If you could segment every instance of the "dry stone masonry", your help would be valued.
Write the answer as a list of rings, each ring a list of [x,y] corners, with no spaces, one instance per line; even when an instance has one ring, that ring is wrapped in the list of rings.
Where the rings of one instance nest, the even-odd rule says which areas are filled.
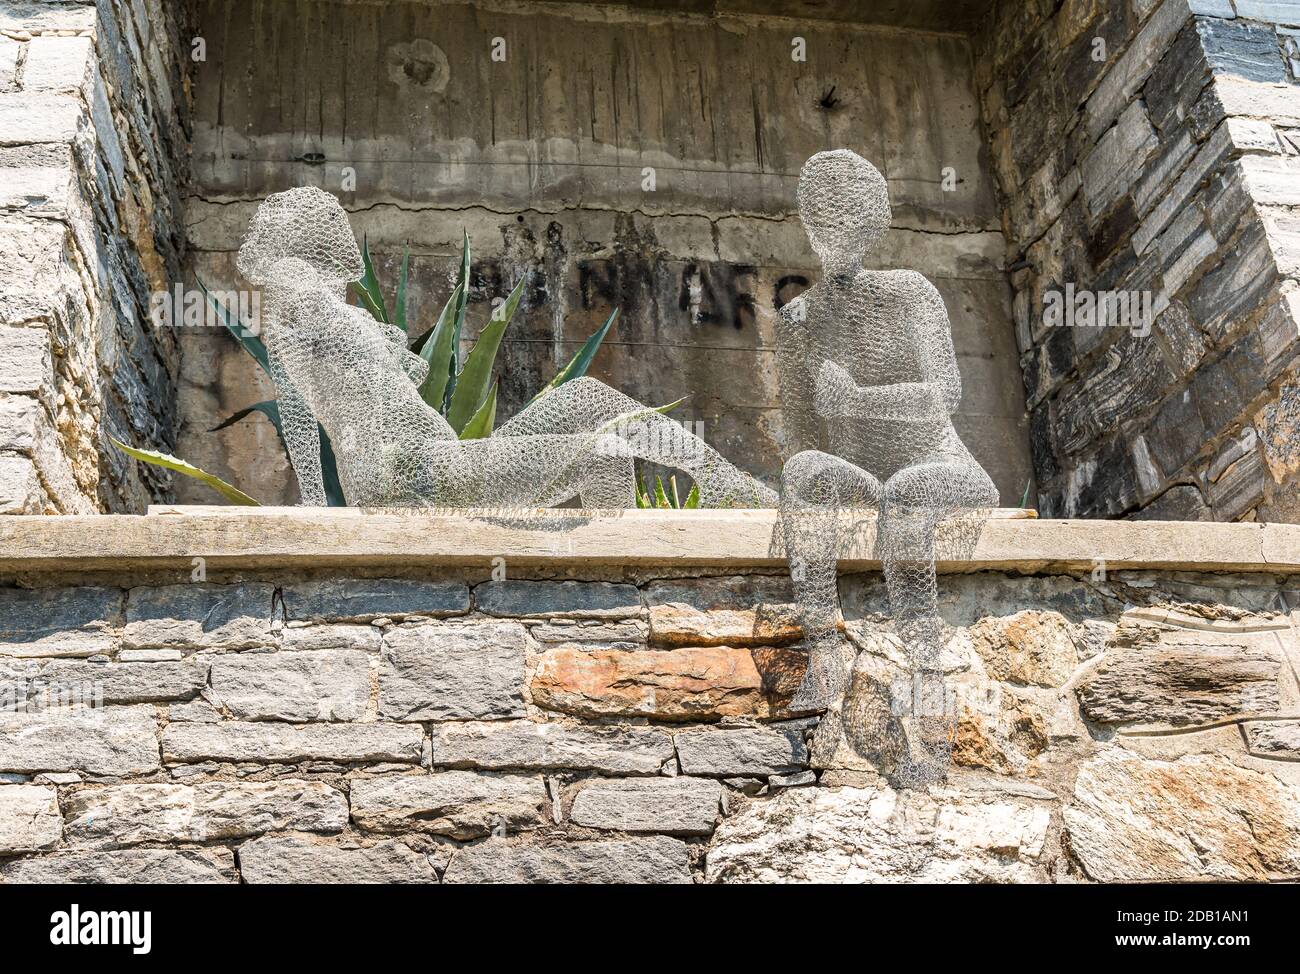
[[[612,571],[565,578],[559,561],[547,573],[496,582],[463,570],[253,572],[182,583],[160,571],[83,579],[33,576],[0,590],[0,882],[580,882],[1293,880],[1300,877],[1300,596],[1292,576],[1113,572],[1107,577],[985,572],[943,576],[941,612],[953,629],[941,662],[960,703],[952,776],[928,791],[896,791],[841,742],[838,725],[789,707],[806,661],[788,582],[781,573]],[[905,663],[878,574],[842,576],[847,635],[883,688]]]
[[[0,6],[0,513],[72,513],[133,509],[163,495],[170,485],[113,450],[107,436],[167,450],[174,446],[179,366],[176,336],[149,321],[150,295],[180,278],[184,236],[181,203],[189,146],[186,5],[155,0],[70,0],[58,3],[21,0]]]
[[[1299,3],[1260,0],[1000,1],[981,33],[976,71],[1003,207],[1017,334],[1024,369],[1040,508],[1056,516],[1297,521],[1297,417],[1300,411],[1295,203],[1300,174]],[[1053,295],[1076,293],[1149,295],[1152,319],[1131,327],[1056,327],[1044,313]]]

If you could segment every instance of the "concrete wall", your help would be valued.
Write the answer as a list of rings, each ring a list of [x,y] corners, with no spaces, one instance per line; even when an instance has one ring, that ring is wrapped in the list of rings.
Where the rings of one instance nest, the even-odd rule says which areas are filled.
[[[150,567],[95,571],[92,559],[55,558],[63,526],[45,520],[45,545],[0,544],[0,561],[48,559],[57,572],[0,577],[0,882],[298,882],[1245,881],[1294,880],[1300,873],[1300,697],[1295,532],[1266,560],[1255,526],[1029,525],[1033,558],[1002,570],[940,577],[941,611],[950,629],[944,662],[958,717],[953,772],[944,788],[896,791],[842,741],[837,716],[789,709],[807,660],[785,572],[726,565],[731,536],[695,546],[671,567],[601,568],[569,556],[539,558],[556,533],[502,532],[507,579],[492,580],[486,554],[465,567],[339,561],[374,534],[355,529],[353,548],[322,539],[321,529],[362,519],[281,511],[235,516],[96,518],[82,528],[85,551],[153,556]],[[903,659],[878,572],[844,574],[839,584],[861,708],[879,707]],[[1114,570],[1101,577],[1042,570],[1077,549],[1103,551],[1117,533],[1127,557],[1192,558],[1253,535],[1256,553],[1233,573]],[[686,520],[661,513],[609,520],[594,536],[632,555],[679,548]],[[199,578],[189,557],[235,536],[275,538],[239,559],[213,557]],[[250,568],[273,552],[337,562],[328,570]],[[408,518],[408,538],[444,537],[437,518]],[[168,551],[151,521],[190,539]],[[595,525],[575,522],[580,551]]]
[[[977,42],[979,83],[1002,197],[1020,345],[1028,395],[1040,507],[1050,515],[1294,521],[1299,517],[1296,452],[1300,317],[1296,309],[1295,203],[1300,201],[1295,129],[1300,123],[1300,93],[1294,56],[1300,4],[1228,0],[1033,3],[1006,0]],[[1053,328],[1043,317],[1045,295],[1071,285],[1081,290],[1151,292],[1156,316],[1149,335],[1113,328]]]
[[[53,3],[26,1],[0,6],[0,513],[70,513],[137,509],[167,494],[169,480],[128,460],[108,443],[108,436],[156,449],[174,449],[178,358],[176,336],[149,323],[150,293],[179,278],[184,242],[180,198],[188,148],[188,105],[182,65],[187,53],[184,5],[116,0]]]
[[[822,148],[848,146],[871,158],[889,177],[897,218],[878,265],[918,268],[936,281],[950,309],[966,391],[958,426],[1011,505],[1018,503],[1030,479],[1026,428],[995,199],[975,99],[969,42],[961,35],[740,14],[708,17],[589,5],[482,3],[198,0],[197,29],[207,42],[208,61],[193,66],[195,182],[185,209],[194,267],[210,283],[235,282],[232,257],[257,202],[270,192],[310,182],[340,194],[359,236],[367,235],[391,288],[403,244],[412,250],[412,300],[424,328],[445,299],[463,227],[476,245],[471,336],[486,318],[487,303],[528,272],[526,303],[501,357],[504,416],[539,388],[616,306],[624,313],[592,372],[649,404],[690,396],[679,417],[703,422],[707,440],[739,464],[771,478],[779,472],[779,409],[771,345],[773,312],[820,273],[793,210],[795,178],[803,159]],[[257,417],[219,435],[206,432],[222,417],[271,393],[244,355],[224,336],[185,334],[178,452],[268,501],[293,499],[296,487],[269,425]],[[210,501],[203,488],[181,484],[178,498]],[[790,58],[795,35],[807,40],[807,62]],[[494,37],[506,39],[506,61],[490,60]],[[342,192],[342,168],[356,169],[355,192]],[[643,167],[655,168],[656,191],[642,190]],[[945,166],[956,171],[953,192],[941,187]],[[900,5],[870,5],[895,20]]]

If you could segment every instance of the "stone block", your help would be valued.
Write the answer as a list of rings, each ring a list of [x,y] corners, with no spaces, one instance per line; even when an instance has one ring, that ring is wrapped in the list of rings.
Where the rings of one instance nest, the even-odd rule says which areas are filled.
[[[1284,721],[1250,721],[1242,725],[1248,750],[1253,756],[1291,761],[1300,760],[1300,721],[1294,720]]]
[[[421,727],[387,724],[312,724],[297,726],[268,723],[223,722],[215,724],[170,724],[162,734],[163,755],[168,764],[208,761],[275,763],[289,764],[306,761],[418,763],[424,736]]]
[[[650,618],[650,638],[654,643],[693,646],[731,645],[736,646],[765,645],[796,640],[801,634],[797,611],[788,577],[746,575],[741,576],[656,582],[647,586],[645,592]]]
[[[1279,677],[1285,664],[1270,626],[1224,623],[1214,628],[1188,628],[1196,622],[1160,622],[1129,614],[1111,636],[1099,663],[1076,689],[1084,716],[1095,724],[1122,725],[1131,730],[1165,730],[1214,725],[1224,721],[1277,714],[1282,704]]]
[[[297,583],[283,587],[283,597],[286,617],[291,620],[368,622],[378,618],[401,619],[412,616],[439,618],[463,614],[469,611],[469,589],[462,583],[390,578],[356,578]]]
[[[613,619],[639,616],[642,611],[640,594],[634,585],[603,582],[552,581],[519,581],[485,582],[474,589],[475,607],[489,615],[520,618],[547,618],[551,617]]]
[[[457,852],[448,866],[443,882],[457,884],[541,884],[564,883],[597,884],[684,884],[692,882],[687,845],[679,840],[662,836],[635,839],[522,845],[494,839]]]
[[[685,777],[667,778],[595,779],[584,785],[573,802],[570,817],[575,824],[590,828],[631,833],[658,833],[682,836],[705,836],[712,832],[717,821],[723,786],[717,781]]]
[[[763,777],[795,771],[807,767],[809,756],[804,740],[802,723],[778,724],[763,727],[701,728],[679,731],[673,736],[682,773],[689,775],[709,775],[723,777],[756,776]]]
[[[59,808],[56,788],[32,785],[9,785],[0,787],[0,856],[37,851],[53,848],[60,840],[62,829],[62,819]]]
[[[93,52],[93,38],[86,36],[44,36],[35,36],[29,43],[23,74],[23,88],[25,92],[60,92],[69,93],[81,91],[87,80]]]
[[[74,770],[96,775],[126,775],[151,773],[160,767],[155,710],[150,706],[112,707],[96,710],[57,710],[34,713],[0,712],[0,771],[26,773],[42,771],[64,772]]]
[[[433,734],[432,759],[434,766],[491,770],[588,771],[620,775],[657,775],[674,753],[672,738],[664,732],[647,728],[606,725],[594,726],[570,726],[562,724],[511,721],[499,723],[455,723],[438,726]]]
[[[363,624],[323,624],[317,625],[285,627],[281,632],[281,644],[283,649],[288,651],[353,650],[369,653],[378,653],[383,632],[378,626]]]
[[[379,676],[379,713],[393,720],[497,719],[524,716],[523,688],[526,649],[524,629],[519,623],[438,624],[394,628],[384,635]]]
[[[436,874],[427,857],[398,841],[390,840],[364,847],[342,847],[293,836],[266,836],[242,845],[238,851],[243,882],[255,884],[410,884],[437,883]]]
[[[533,701],[540,707],[584,717],[632,716],[671,720],[712,720],[732,716],[778,718],[793,715],[788,706],[807,666],[807,654],[797,649],[773,647],[753,648],[720,646],[669,650],[596,652],[560,647],[542,654],[531,682]]]
[[[65,94],[30,93],[24,92],[0,93],[0,145],[15,145],[45,143],[71,143],[86,125],[83,107],[77,97]]]
[[[123,593],[118,588],[86,586],[77,587],[30,589],[0,588],[0,657],[87,657],[111,652],[117,644],[117,630],[122,624]]]
[[[1267,773],[1240,767],[1221,755],[1198,755],[1167,761],[1148,759],[1116,746],[1081,765],[1073,797],[1063,814],[1071,850],[1088,877],[1098,882],[1259,882],[1293,876],[1300,870],[1300,797],[1295,788]]]
[[[235,650],[273,646],[276,640],[272,624],[274,586],[264,583],[217,584],[209,583],[190,583],[155,587],[142,586],[131,589],[128,595],[123,645],[127,648],[185,648]]]
[[[207,682],[208,661],[201,657],[192,657],[186,660],[174,662],[106,662],[58,661],[44,664],[36,677],[37,684],[51,688],[52,693],[60,688],[94,686],[96,696],[105,704],[133,704],[189,700],[198,695]]]
[[[591,621],[549,623],[530,627],[530,633],[537,642],[544,645],[576,644],[595,649],[643,649],[647,647],[649,628],[643,620],[624,620],[612,621],[590,620]]]
[[[0,880],[8,884],[51,885],[74,884],[209,884],[234,882],[234,858],[229,850],[219,848],[174,850],[153,849],[77,852],[63,852],[20,859],[0,866]]]
[[[236,720],[315,721],[354,721],[364,716],[370,693],[370,659],[365,653],[351,650],[313,650],[298,652],[223,654],[212,658],[211,687]]]
[[[264,783],[212,781],[193,786],[174,784],[137,784],[78,789],[65,800],[67,844],[81,848],[114,848],[149,843],[204,843],[246,838],[274,831],[339,832],[348,824],[348,798],[340,791],[321,782],[282,780]]]
[[[502,829],[506,835],[540,827],[550,822],[550,801],[545,784],[540,777],[483,775],[467,771],[450,771],[432,774],[356,778],[351,785],[351,807],[353,819],[360,828],[374,832],[422,831],[464,840],[486,836]]]

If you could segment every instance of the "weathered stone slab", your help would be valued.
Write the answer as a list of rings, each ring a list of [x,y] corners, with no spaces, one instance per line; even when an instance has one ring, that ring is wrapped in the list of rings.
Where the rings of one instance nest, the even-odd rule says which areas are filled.
[[[370,692],[369,658],[364,652],[345,650],[315,650],[295,652],[224,654],[212,659],[211,686],[221,701],[239,720],[273,720],[293,722],[322,721],[354,721],[364,716]]]
[[[0,771],[27,773],[41,771],[65,772],[72,770],[101,775],[145,774],[160,768],[155,710],[150,705],[92,710],[54,710],[31,713],[0,712]]]
[[[807,665],[806,653],[780,647],[750,648],[721,646],[652,651],[587,651],[572,647],[558,647],[541,655],[531,685],[533,700],[540,707],[586,717],[639,716],[670,720],[712,720],[727,716],[774,717],[790,716],[789,703]]]
[[[267,723],[224,722],[216,724],[170,724],[162,734],[162,746],[165,759],[169,764],[209,761],[297,763],[302,761],[391,762],[415,763],[419,761],[423,735],[421,727],[386,724],[313,724],[298,726]]]
[[[642,612],[640,593],[634,585],[620,583],[565,581],[518,581],[485,582],[474,589],[474,601],[480,611],[496,616],[523,618],[565,617],[570,618],[621,618],[637,616]]]
[[[1279,681],[1283,661],[1273,633],[1225,628],[1220,631],[1126,624],[1117,629],[1095,669],[1076,690],[1086,719],[1097,723],[1126,725],[1142,729],[1180,728],[1277,713],[1281,704]]]
[[[93,686],[104,704],[129,704],[188,700],[196,696],[207,683],[208,660],[200,656],[181,661],[108,663],[61,661],[44,664],[37,677],[37,683],[52,688]]]
[[[227,849],[163,850],[159,849],[82,852],[64,852],[16,860],[0,867],[0,881],[11,884],[202,884],[229,883],[234,881],[234,858]]]
[[[65,838],[71,846],[84,848],[112,848],[146,843],[207,842],[245,838],[272,831],[339,832],[348,822],[348,799],[343,793],[321,782],[285,780],[267,783],[211,781],[193,787],[173,784],[139,784],[80,789],[64,800],[67,818]]]
[[[239,850],[241,873],[244,882],[261,884],[278,883],[402,884],[437,883],[436,873],[427,858],[401,842],[389,840],[364,848],[344,848],[290,836],[266,836],[246,843]]]
[[[1104,882],[1250,882],[1293,877],[1300,871],[1300,790],[1269,774],[1239,767],[1220,755],[1198,755],[1171,761],[1150,760],[1121,748],[1111,748],[1081,766],[1073,799],[1063,812],[1072,851],[1090,878]]]
[[[592,621],[569,623],[549,623],[530,627],[530,633],[537,642],[544,645],[576,644],[595,649],[646,649],[648,639],[648,625],[642,620],[623,620],[619,621]]]
[[[434,730],[431,760],[435,766],[504,770],[511,769],[540,771],[577,770],[623,775],[657,775],[665,762],[674,757],[672,739],[664,732],[647,728],[612,726],[572,727],[556,723],[536,723],[528,721],[513,721],[504,723],[469,723],[444,725]]]
[[[435,624],[392,629],[385,634],[379,676],[379,713],[394,720],[500,719],[524,715],[523,689],[526,646],[523,626],[517,623],[479,623],[464,625]]]
[[[33,785],[7,785],[0,788],[0,855],[37,851],[52,848],[59,842],[62,830],[62,822],[55,788]]]
[[[657,582],[646,587],[645,595],[650,617],[651,641],[662,644],[692,646],[761,646],[796,640],[802,634],[788,578],[755,575]]]
[[[123,639],[124,647],[141,649],[184,647],[233,650],[272,646],[274,642],[272,619],[274,586],[262,583],[227,584],[191,583],[156,587],[142,586],[130,590],[126,608],[126,627]]]
[[[365,652],[379,652],[383,631],[377,626],[366,624],[319,624],[315,625],[285,627],[281,633],[281,645],[284,650],[355,650]]]
[[[1261,757],[1288,760],[1300,760],[1300,721],[1251,721],[1242,725],[1248,750],[1251,754]]]
[[[706,857],[706,877],[709,882],[752,883],[791,882],[848,883],[875,882],[1044,882],[1047,876],[1040,862],[1051,820],[1050,805],[1007,791],[974,792],[948,788],[897,792],[882,782],[869,787],[787,789],[770,799],[752,801],[719,824]]]
[[[984,664],[988,677],[999,681],[1047,687],[1059,687],[1067,682],[1079,664],[1080,658],[1070,626],[1063,616],[1055,612],[1022,611],[1006,617],[989,616],[968,629],[966,634]]]
[[[110,652],[116,644],[116,628],[121,626],[123,595],[120,589],[104,587],[73,587],[41,589],[0,589],[0,656],[23,657],[85,657]]]
[[[683,836],[703,836],[712,832],[717,821],[723,786],[717,781],[686,777],[666,778],[596,779],[583,786],[573,803],[570,817],[575,824],[596,829],[634,833],[658,833]]]
[[[462,583],[390,578],[377,579],[355,578],[305,582],[284,586],[283,594],[286,617],[292,620],[308,620],[365,622],[380,618],[399,619],[412,616],[441,617],[464,614],[469,611],[469,589]]]
[[[674,739],[682,772],[688,775],[712,775],[721,777],[766,776],[799,770],[807,766],[809,757],[801,726],[775,726],[719,729],[693,729],[675,733]]]
[[[443,878],[446,883],[503,883],[662,884],[691,882],[687,846],[678,840],[661,836],[627,840],[607,840],[544,845],[513,845],[497,839],[459,851],[452,859]]]
[[[466,771],[450,771],[434,774],[357,778],[351,785],[351,806],[353,818],[360,828],[377,832],[423,831],[463,840],[487,836],[499,828],[510,834],[547,824],[550,816],[550,801],[544,781],[538,777],[484,775]]]

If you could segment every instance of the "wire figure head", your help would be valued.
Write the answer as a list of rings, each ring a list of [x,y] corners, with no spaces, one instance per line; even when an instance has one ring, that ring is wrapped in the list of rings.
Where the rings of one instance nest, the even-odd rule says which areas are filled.
[[[879,171],[868,161],[851,150],[840,149],[820,152],[808,159],[801,171],[797,192],[799,212],[811,244],[830,277],[856,273],[861,268],[866,254],[873,249],[889,228],[892,216],[887,183]]]
[[[268,196],[254,216],[237,258],[238,269],[251,284],[260,285],[291,280],[304,263],[312,269],[319,283],[336,286],[359,280],[363,275],[362,258],[345,211],[334,196],[316,187],[298,187]],[[296,259],[293,273],[279,264],[289,258]]]

